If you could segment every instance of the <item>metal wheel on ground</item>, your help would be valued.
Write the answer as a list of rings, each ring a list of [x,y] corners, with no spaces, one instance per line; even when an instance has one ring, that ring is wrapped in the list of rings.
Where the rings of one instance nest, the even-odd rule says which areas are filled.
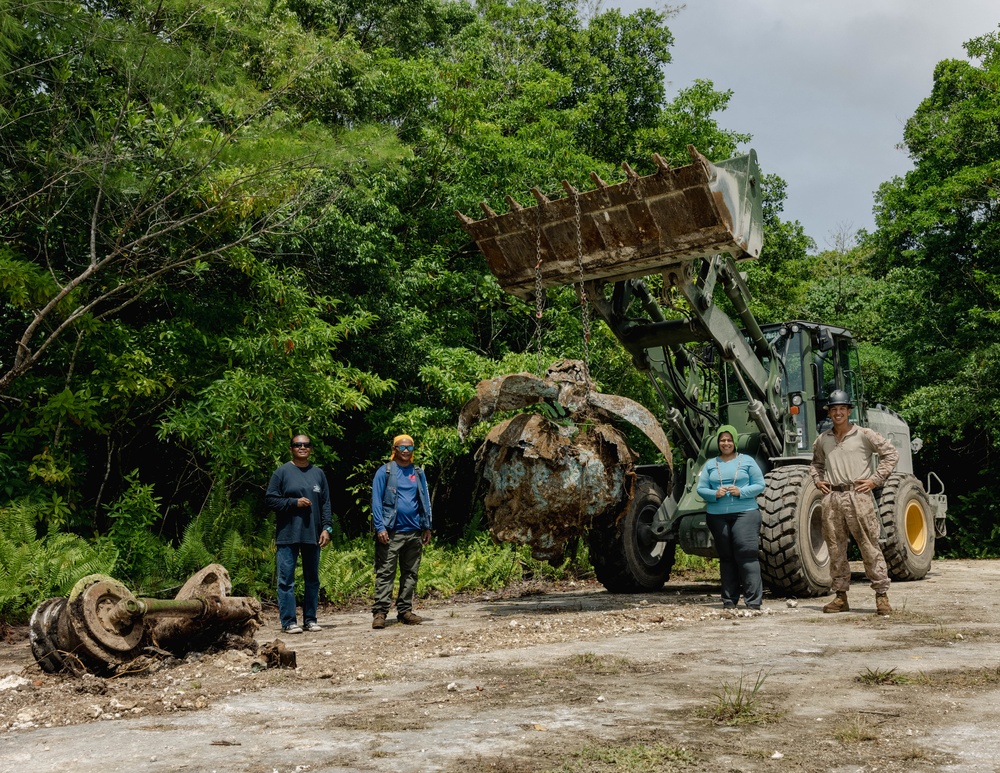
[[[918,580],[923,578],[929,570],[933,559],[935,543],[934,517],[932,505],[920,481],[913,474],[893,473],[888,479],[878,495],[878,511],[885,533],[883,552],[891,579],[897,580]]]
[[[674,562],[675,542],[659,543],[652,535],[651,526],[653,519],[663,500],[664,491],[651,477],[637,476],[633,497],[625,514],[617,518],[611,517],[594,523],[589,534],[590,555],[597,579],[612,593],[633,593],[659,590],[669,577]]]
[[[821,504],[823,496],[810,477],[808,465],[796,464],[775,468],[765,476],[766,488],[758,499],[762,515],[760,550],[762,576],[766,585],[778,594],[805,597],[827,594],[831,585],[829,553],[822,534]]]

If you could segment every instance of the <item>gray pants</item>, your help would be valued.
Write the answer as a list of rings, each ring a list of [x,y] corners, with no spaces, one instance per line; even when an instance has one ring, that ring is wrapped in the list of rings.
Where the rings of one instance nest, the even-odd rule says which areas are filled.
[[[873,590],[877,593],[886,593],[890,584],[885,560],[879,545],[880,525],[871,493],[843,492],[832,492],[822,499],[822,530],[830,555],[830,563],[833,592],[847,592],[850,585],[850,569],[847,556],[849,535],[854,538],[861,552],[865,570]]]
[[[371,614],[387,615],[391,606],[394,582],[398,565],[400,578],[398,595],[396,599],[397,616],[412,610],[412,600],[417,584],[418,572],[422,554],[422,531],[401,533],[389,532],[389,545],[376,541],[375,564],[375,597]]]

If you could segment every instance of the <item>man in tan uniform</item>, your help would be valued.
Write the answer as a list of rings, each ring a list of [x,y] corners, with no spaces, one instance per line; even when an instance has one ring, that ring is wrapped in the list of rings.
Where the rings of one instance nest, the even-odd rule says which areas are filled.
[[[852,536],[860,549],[866,573],[876,594],[876,609],[878,616],[892,613],[887,593],[890,582],[884,557],[879,546],[880,526],[871,491],[882,486],[897,464],[898,452],[888,440],[873,430],[850,424],[850,413],[853,405],[845,390],[833,390],[827,404],[828,414],[833,423],[833,428],[821,434],[814,443],[811,475],[817,487],[825,495],[822,504],[822,521],[823,535],[830,553],[832,585],[836,598],[822,608],[826,614],[849,611],[847,595],[850,583],[850,569],[847,557],[848,537]],[[871,472],[872,454],[878,454],[878,466]]]

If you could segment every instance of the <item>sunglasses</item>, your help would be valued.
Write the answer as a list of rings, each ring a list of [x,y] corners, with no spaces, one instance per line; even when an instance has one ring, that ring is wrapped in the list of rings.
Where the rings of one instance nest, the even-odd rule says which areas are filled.
[[[311,442],[294,442],[290,444],[292,448],[311,448],[312,446]]]
[[[414,445],[397,445],[396,449],[402,452],[408,451],[412,452],[414,449]]]

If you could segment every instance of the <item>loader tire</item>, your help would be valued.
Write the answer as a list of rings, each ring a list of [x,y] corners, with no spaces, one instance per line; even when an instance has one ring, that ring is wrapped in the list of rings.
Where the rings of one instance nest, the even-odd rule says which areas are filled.
[[[637,476],[633,497],[625,514],[617,518],[612,516],[594,522],[589,533],[589,550],[596,577],[611,593],[639,593],[659,590],[669,577],[675,558],[675,541],[664,543],[663,553],[653,555],[658,543],[652,537],[650,526],[654,516],[663,500],[664,491],[653,479],[645,476]]]
[[[877,494],[878,512],[885,534],[883,552],[890,577],[894,580],[908,581],[923,579],[931,567],[935,545],[935,536],[933,508],[920,481],[914,475],[893,473]]]
[[[763,581],[774,593],[785,596],[810,597],[828,593],[831,586],[829,552],[823,538],[821,511],[822,494],[811,479],[808,466],[797,464],[775,468],[765,476],[766,490],[757,498],[763,518],[759,553]]]

